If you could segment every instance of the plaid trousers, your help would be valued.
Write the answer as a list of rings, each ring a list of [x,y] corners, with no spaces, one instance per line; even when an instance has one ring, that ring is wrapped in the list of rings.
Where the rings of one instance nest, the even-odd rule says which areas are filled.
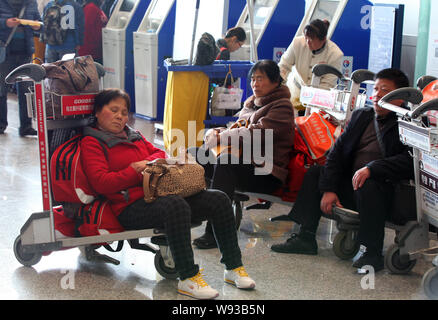
[[[238,243],[234,216],[230,200],[226,194],[218,190],[206,190],[186,198],[173,195],[157,198],[153,203],[146,203],[142,198],[129,206],[118,216],[118,220],[126,230],[135,230],[153,228],[164,228],[170,249],[181,280],[192,277],[198,273],[199,267],[195,262],[191,242],[191,222],[199,222],[207,220],[212,224],[215,237],[222,255],[221,262],[229,270],[242,266],[241,252]]]

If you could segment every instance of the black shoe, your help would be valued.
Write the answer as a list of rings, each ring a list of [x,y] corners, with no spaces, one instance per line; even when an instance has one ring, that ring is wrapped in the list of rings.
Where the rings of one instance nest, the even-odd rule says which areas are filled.
[[[271,250],[281,253],[292,253],[299,254],[316,255],[318,248],[315,238],[311,239],[312,238],[305,238],[297,234],[293,233],[289,239],[285,243],[281,244],[275,244],[271,246]]]
[[[200,249],[206,249],[217,248],[217,243],[215,238],[213,234],[209,233],[204,233],[204,235],[194,240],[193,243],[195,245]]]
[[[20,137],[29,136],[35,136],[37,135],[37,131],[31,127],[28,127],[23,129],[21,128],[19,129],[19,133]]]
[[[384,269],[384,259],[382,255],[381,254],[365,252],[351,265],[355,268],[360,269],[367,265],[369,265],[373,267],[375,272],[377,272],[383,269]]]
[[[275,221],[292,221],[288,215],[282,215],[278,216],[270,218],[270,221],[274,222]]]
[[[0,127],[0,134],[4,134],[4,132],[6,129],[6,127]]]

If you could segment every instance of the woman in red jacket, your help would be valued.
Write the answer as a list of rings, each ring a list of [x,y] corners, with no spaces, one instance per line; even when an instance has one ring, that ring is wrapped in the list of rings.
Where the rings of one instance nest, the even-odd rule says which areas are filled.
[[[81,56],[87,55],[91,55],[96,62],[102,63],[102,30],[107,24],[108,20],[104,12],[100,8],[101,0],[87,0],[85,5],[83,9],[85,22],[84,29],[84,36],[83,45],[79,49],[78,54]]]
[[[231,204],[226,194],[217,190],[204,190],[197,194],[186,198],[174,195],[160,197],[150,203],[145,203],[142,185],[142,172],[149,161],[167,157],[165,153],[151,144],[138,132],[127,126],[130,103],[129,97],[124,91],[117,89],[105,89],[96,96],[94,110],[96,121],[94,125],[84,129],[84,137],[81,142],[81,159],[84,170],[89,179],[90,184],[97,193],[106,197],[110,202],[111,209],[116,215],[121,225],[127,230],[146,229],[164,227],[170,249],[179,275],[178,292],[200,299],[209,299],[217,297],[219,293],[204,281],[197,265],[195,264],[191,244],[191,221],[209,220],[212,224],[222,256],[221,262],[225,264],[224,280],[242,289],[251,289],[255,287],[255,283],[248,275],[242,265],[241,252],[238,246],[235,223]]]

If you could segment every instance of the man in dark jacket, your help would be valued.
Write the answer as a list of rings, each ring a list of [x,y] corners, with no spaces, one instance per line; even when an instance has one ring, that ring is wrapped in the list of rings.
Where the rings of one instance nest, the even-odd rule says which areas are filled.
[[[291,236],[285,243],[273,245],[271,249],[277,252],[304,254],[317,254],[317,246],[315,235],[322,214],[332,215],[333,205],[357,210],[360,215],[360,227],[358,236],[360,244],[367,248],[366,252],[352,265],[358,269],[366,265],[372,265],[376,272],[382,269],[384,264],[382,255],[385,221],[389,213],[394,191],[393,182],[414,178],[413,161],[409,154],[409,148],[400,142],[396,114],[380,107],[377,103],[386,94],[398,88],[409,86],[409,81],[404,73],[395,69],[384,69],[375,76],[375,80],[373,96],[373,108],[368,107],[355,110],[348,125],[328,155],[326,163],[323,167],[316,166],[309,169],[306,175],[293,208],[289,214],[289,218],[301,225],[300,232]],[[404,102],[400,100],[390,102],[396,105],[400,105]]]
[[[21,65],[31,61],[31,57],[34,51],[34,39],[33,41],[34,30],[40,30],[40,25],[36,26],[22,25],[18,17],[24,5],[25,9],[21,18],[29,20],[41,21],[36,0],[0,0],[0,39],[4,44],[13,30],[17,27],[9,44],[6,49],[6,57],[4,62],[0,64],[0,134],[3,134],[8,124],[7,119],[7,86],[5,82],[5,78],[10,71]],[[28,89],[31,84],[30,82],[20,82],[17,86],[17,91],[19,106],[20,127],[19,132],[20,136],[32,135],[36,135],[36,131],[31,126],[31,120],[27,114],[27,108],[26,99],[24,94]]]

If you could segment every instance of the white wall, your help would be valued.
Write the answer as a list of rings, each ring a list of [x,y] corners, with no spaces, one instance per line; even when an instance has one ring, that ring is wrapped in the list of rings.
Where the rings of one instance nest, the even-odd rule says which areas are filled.
[[[414,86],[416,82],[415,75],[415,68],[416,50],[418,30],[420,0],[371,0],[369,1],[376,4],[380,3],[387,4],[404,4],[404,10],[403,33],[401,56],[400,69],[406,73],[411,83],[411,86]]]
[[[418,32],[418,24],[420,4],[420,0],[368,0],[375,4],[379,3],[388,4],[404,4],[404,18],[403,31],[403,35],[417,36]],[[349,1],[355,1],[351,0]]]

